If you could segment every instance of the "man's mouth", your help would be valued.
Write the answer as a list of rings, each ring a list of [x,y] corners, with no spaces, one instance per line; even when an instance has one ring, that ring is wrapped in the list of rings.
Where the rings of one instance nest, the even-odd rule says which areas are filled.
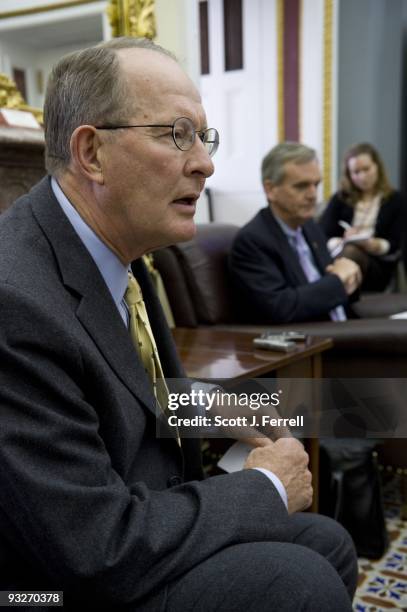
[[[199,196],[200,195],[194,194],[190,194],[192,195],[187,195],[183,196],[180,198],[173,200],[174,205],[175,204],[187,206],[194,206],[196,203]]]

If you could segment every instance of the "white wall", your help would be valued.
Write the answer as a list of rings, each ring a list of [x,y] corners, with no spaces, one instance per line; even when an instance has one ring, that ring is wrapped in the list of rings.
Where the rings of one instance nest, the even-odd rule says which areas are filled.
[[[277,141],[277,98],[276,94],[277,72],[276,54],[277,48],[276,21],[276,0],[243,0],[243,43],[244,65],[242,70],[224,72],[223,0],[209,0],[210,74],[201,76],[201,91],[210,126],[216,127],[220,133],[220,146],[215,158],[215,174],[207,182],[213,193],[215,216],[216,221],[234,223],[240,225],[248,221],[265,202],[260,180],[260,165],[262,157]]]
[[[155,10],[157,30],[157,35],[156,42],[174,53],[183,67],[195,83],[198,84],[200,75],[200,56],[199,33],[198,6],[198,0],[155,0]]]

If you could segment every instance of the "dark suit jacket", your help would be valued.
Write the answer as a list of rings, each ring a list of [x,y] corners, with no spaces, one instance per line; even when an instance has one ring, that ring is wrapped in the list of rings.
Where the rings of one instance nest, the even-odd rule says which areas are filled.
[[[0,589],[53,589],[65,591],[66,609],[105,605],[110,609],[158,610],[165,605],[166,585],[220,549],[238,542],[275,540],[283,537],[288,514],[277,492],[264,475],[253,470],[202,480],[199,453],[194,440],[184,441],[182,451],[174,439],[157,439],[152,391],[132,342],[100,273],[56,201],[46,178],[0,218],[0,411]],[[141,284],[166,377],[183,375],[169,332],[143,266],[138,261],[134,268]]]
[[[308,282],[296,253],[290,245],[286,236],[274,217],[269,207],[260,210],[250,222],[239,230],[232,247],[229,261],[231,276],[236,296],[236,302],[240,304],[243,314],[253,322],[276,323],[302,322],[316,320],[328,319],[330,310],[339,305],[347,306],[348,298],[341,280],[335,275],[324,273],[325,268],[332,261],[326,247],[325,237],[313,220],[304,223],[303,231],[322,276],[320,280],[313,283]]]
[[[386,239],[390,242],[390,249],[389,254],[393,253],[400,249],[406,214],[404,197],[399,191],[393,191],[386,199],[382,200],[375,226],[374,236]],[[345,230],[338,225],[338,221],[342,220],[351,224],[354,216],[354,208],[347,203],[342,195],[339,191],[331,199],[328,203],[319,221],[319,223],[328,239],[335,236],[342,236]]]

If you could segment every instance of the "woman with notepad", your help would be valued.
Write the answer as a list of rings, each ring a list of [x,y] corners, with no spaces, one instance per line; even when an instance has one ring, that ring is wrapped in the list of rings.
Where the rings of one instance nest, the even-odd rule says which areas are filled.
[[[381,291],[387,287],[393,276],[397,262],[400,257],[401,239],[404,222],[404,197],[390,185],[383,162],[375,148],[367,143],[361,143],[350,148],[345,155],[339,191],[333,195],[319,221],[328,239],[328,247],[333,257],[344,256],[354,260],[360,265],[363,275],[362,289],[369,291]]]

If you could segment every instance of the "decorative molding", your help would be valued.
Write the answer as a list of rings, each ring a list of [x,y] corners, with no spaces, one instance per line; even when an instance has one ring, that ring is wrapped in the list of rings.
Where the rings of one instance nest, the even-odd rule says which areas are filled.
[[[31,112],[42,125],[43,121],[43,114],[41,110],[30,106],[26,104],[14,81],[10,77],[0,72],[0,107],[15,109]]]
[[[277,0],[276,5],[277,13],[276,17],[277,23],[277,71],[278,93],[277,99],[278,121],[278,139],[280,143],[285,140],[284,118],[284,0]]]
[[[324,30],[323,53],[323,144],[323,191],[324,201],[328,200],[332,192],[331,168],[332,150],[332,73],[333,55],[332,51],[333,41],[333,0],[324,0]]]
[[[98,2],[101,0],[71,0],[56,4],[50,4],[34,7],[23,9],[13,10],[15,11],[0,12],[0,19],[6,19],[10,18],[26,16],[50,11],[69,8],[92,3]]]
[[[140,37],[145,37],[153,40],[156,36],[155,4],[154,0],[110,0],[107,11],[113,37],[125,36]]]

